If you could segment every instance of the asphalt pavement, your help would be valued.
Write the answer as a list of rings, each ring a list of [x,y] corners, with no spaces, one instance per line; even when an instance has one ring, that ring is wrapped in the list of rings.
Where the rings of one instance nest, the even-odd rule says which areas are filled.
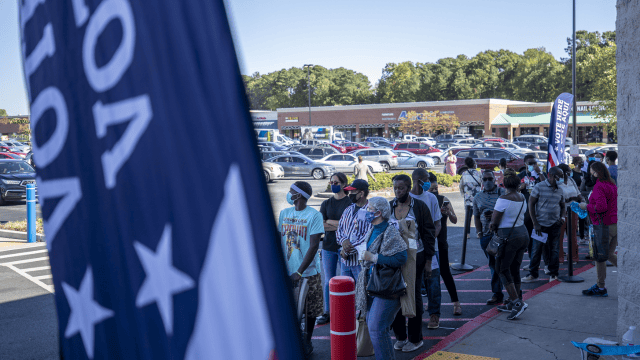
[[[26,201],[21,201],[17,202],[10,202],[4,205],[0,206],[0,223],[10,222],[15,221],[22,221],[26,219]],[[36,205],[36,217],[41,219],[42,215],[40,205]]]

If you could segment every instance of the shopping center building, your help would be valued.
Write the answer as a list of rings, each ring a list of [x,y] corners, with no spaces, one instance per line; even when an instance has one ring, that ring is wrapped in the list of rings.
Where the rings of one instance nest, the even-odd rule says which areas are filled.
[[[527,134],[548,135],[551,109],[554,103],[536,103],[497,99],[480,99],[478,100],[462,100],[404,103],[359,105],[287,108],[277,108],[277,127],[280,132],[292,138],[299,138],[302,126],[332,126],[334,131],[341,131],[347,139],[358,141],[370,136],[397,137],[402,134],[399,130],[401,118],[411,111],[419,113],[438,111],[442,113],[456,115],[460,125],[457,133],[470,133],[476,138],[495,136],[511,139],[516,136]],[[577,102],[578,143],[586,143],[588,134],[603,127],[593,112],[599,104],[590,102]],[[607,134],[603,134],[603,141],[607,141]],[[572,134],[571,126],[567,134]]]

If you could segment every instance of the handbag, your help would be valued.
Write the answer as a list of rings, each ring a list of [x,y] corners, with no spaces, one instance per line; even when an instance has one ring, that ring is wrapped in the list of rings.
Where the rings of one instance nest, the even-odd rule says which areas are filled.
[[[356,332],[357,336],[357,357],[366,357],[374,355],[374,350],[368,329],[366,321],[366,317],[363,315],[364,311],[361,311],[358,317],[356,326],[357,326]]]
[[[604,262],[608,260],[609,256],[609,226],[604,224],[602,215],[598,213],[600,221],[598,225],[592,225],[593,231],[593,253],[594,259],[598,262]]]
[[[382,298],[385,299],[397,299],[406,294],[407,290],[402,274],[401,268],[395,268],[385,265],[376,264],[373,268],[367,286],[366,291],[369,296]]]
[[[524,206],[525,201],[524,200],[519,212],[515,219],[512,227],[507,237],[500,237],[496,232],[491,239],[485,251],[491,256],[496,257],[501,257],[503,254],[505,245],[513,230],[521,212]]]

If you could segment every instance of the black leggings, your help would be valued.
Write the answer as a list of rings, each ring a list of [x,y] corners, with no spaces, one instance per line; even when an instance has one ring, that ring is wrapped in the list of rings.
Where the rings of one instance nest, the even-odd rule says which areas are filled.
[[[525,225],[513,228],[512,233],[510,228],[502,228],[498,230],[498,235],[502,237],[507,237],[511,231],[511,235],[505,245],[504,252],[500,257],[496,258],[495,268],[499,273],[502,284],[507,285],[514,283],[517,289],[519,290],[521,281],[520,276],[520,268],[524,254],[530,241]]]
[[[442,241],[438,240],[439,259],[438,257],[440,269],[440,274],[446,287],[451,299],[451,302],[455,302],[459,301],[456,286],[450,269],[448,253],[448,244],[446,240]]]

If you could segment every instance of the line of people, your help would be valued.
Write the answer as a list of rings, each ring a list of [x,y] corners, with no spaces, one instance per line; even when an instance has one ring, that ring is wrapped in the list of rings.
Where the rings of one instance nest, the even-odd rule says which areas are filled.
[[[279,226],[289,273],[294,284],[303,278],[308,278],[307,317],[309,325],[314,320],[319,324],[330,322],[329,295],[328,283],[338,272],[343,276],[351,276],[356,282],[356,297],[357,309],[365,314],[370,337],[377,359],[395,359],[394,351],[412,352],[424,346],[422,333],[423,293],[428,297],[427,311],[429,315],[428,329],[438,329],[441,310],[441,295],[440,278],[442,278],[454,304],[453,315],[460,316],[462,312],[452,274],[448,265],[447,222],[457,223],[457,217],[449,199],[439,194],[436,175],[419,168],[411,176],[398,175],[393,178],[395,198],[389,201],[381,197],[369,198],[369,186],[366,180],[356,179],[349,185],[344,174],[336,173],[331,176],[330,185],[334,196],[323,202],[319,212],[305,205],[312,192],[311,185],[302,181],[295,182],[287,195],[287,201],[293,206],[280,212]],[[401,306],[400,298],[372,296],[365,290],[375,266],[401,270],[413,278],[412,287],[406,290],[415,304]],[[311,341],[313,330],[311,325],[307,330],[304,346],[307,356],[313,352]],[[317,255],[321,234],[325,234],[322,244],[322,267]],[[390,329],[394,331],[397,342],[392,343]],[[324,271],[324,283],[320,284],[320,271]],[[382,277],[388,272],[380,271]]]

